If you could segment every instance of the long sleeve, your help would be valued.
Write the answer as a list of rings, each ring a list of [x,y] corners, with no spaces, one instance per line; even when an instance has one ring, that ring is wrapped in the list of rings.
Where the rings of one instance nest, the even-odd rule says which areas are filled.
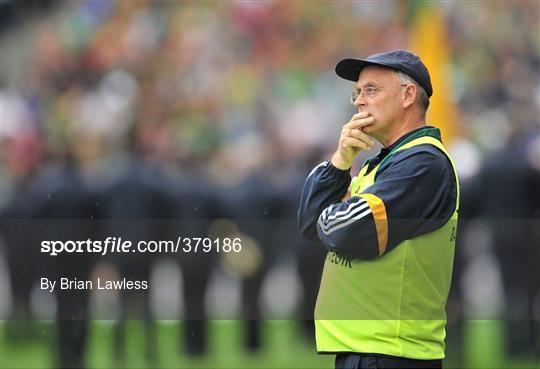
[[[389,251],[403,241],[435,230],[447,222],[454,210],[457,188],[452,168],[446,156],[436,148],[428,145],[421,145],[396,153],[378,169],[374,184],[365,189],[360,195],[341,202],[334,197],[325,202],[327,206],[321,210],[317,223],[317,232],[319,239],[329,251],[333,251],[364,259],[375,258]],[[306,193],[305,203],[309,204],[311,200]],[[324,204],[319,200],[316,204]]]
[[[309,239],[320,242],[317,232],[317,222],[319,217],[323,210],[332,204],[340,202],[346,193],[350,184],[351,178],[348,170],[341,170],[333,166],[328,160],[316,166],[308,176],[305,182],[301,196],[299,208],[297,212],[299,229],[304,236]]]

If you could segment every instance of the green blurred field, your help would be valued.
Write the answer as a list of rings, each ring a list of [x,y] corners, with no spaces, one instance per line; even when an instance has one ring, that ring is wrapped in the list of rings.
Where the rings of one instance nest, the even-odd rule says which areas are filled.
[[[297,322],[290,320],[273,320],[264,322],[263,350],[254,354],[242,349],[242,321],[210,321],[210,345],[208,355],[201,358],[186,357],[181,350],[182,345],[181,322],[175,321],[157,321],[156,345],[157,349],[157,363],[147,363],[144,356],[145,346],[142,321],[129,321],[127,327],[127,350],[125,362],[116,361],[114,353],[113,323],[105,321],[96,321],[92,322],[86,361],[89,368],[333,368],[333,357],[317,355],[314,347],[303,338]],[[502,350],[503,333],[499,321],[469,321],[465,327],[465,342],[464,357],[460,359],[454,356],[456,342],[448,342],[446,368],[540,368],[540,362],[518,362],[505,360]],[[0,352],[0,368],[51,368],[54,364],[50,342],[54,341],[54,331],[52,323],[36,322],[31,326],[35,340],[25,340],[18,343],[5,340],[5,323],[0,324],[1,333]]]

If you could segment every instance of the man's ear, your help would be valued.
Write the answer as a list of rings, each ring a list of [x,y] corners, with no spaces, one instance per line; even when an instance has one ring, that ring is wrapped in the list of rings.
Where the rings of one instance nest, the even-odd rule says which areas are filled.
[[[412,84],[407,84],[407,85],[404,90],[403,95],[403,108],[407,108],[412,105],[416,101],[417,93],[417,89],[416,85]]]

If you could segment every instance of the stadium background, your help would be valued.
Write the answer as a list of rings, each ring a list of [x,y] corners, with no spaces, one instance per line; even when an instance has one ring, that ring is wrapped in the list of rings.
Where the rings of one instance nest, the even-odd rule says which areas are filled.
[[[233,219],[242,230],[253,242],[246,258],[97,260],[87,266],[89,275],[121,275],[126,269],[148,275],[161,287],[148,297],[150,309],[131,295],[122,305],[119,295],[104,301],[91,296],[88,333],[83,361],[88,367],[331,367],[331,358],[315,356],[309,321],[322,255],[320,248],[299,239],[294,229],[295,200],[305,174],[334,149],[341,124],[354,112],[347,99],[351,85],[335,76],[333,68],[338,59],[397,48],[411,48],[427,62],[436,88],[427,120],[440,128],[457,164],[463,188],[462,224],[452,294],[448,305],[449,329],[446,367],[529,368],[539,367],[540,333],[539,255],[540,121],[540,4],[536,1],[407,2],[231,1],[214,2],[72,1],[0,1],[1,151],[0,208],[4,219],[86,218],[77,202],[96,198],[101,219]],[[24,236],[1,226],[0,368],[45,368],[57,366],[55,313],[65,304],[48,298],[37,289]],[[121,305],[127,306],[125,326],[101,312],[111,310],[121,317]],[[58,192],[71,194],[69,211],[64,209]],[[82,182],[89,193],[67,192]],[[152,235],[154,223],[149,222],[138,230]],[[144,333],[152,319],[158,319],[153,330]],[[147,354],[148,343],[154,343],[154,353]],[[60,346],[75,342],[65,337]]]

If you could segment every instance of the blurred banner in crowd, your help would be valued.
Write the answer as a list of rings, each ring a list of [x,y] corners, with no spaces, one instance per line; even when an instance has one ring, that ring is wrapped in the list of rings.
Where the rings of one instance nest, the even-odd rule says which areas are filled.
[[[431,100],[427,118],[427,121],[436,122],[442,133],[443,138],[450,143],[459,133],[457,129],[459,117],[453,91],[451,75],[448,70],[451,66],[451,54],[446,19],[437,3],[419,1],[409,3],[411,7],[412,19],[410,30],[410,48],[418,54],[424,62],[430,72],[432,83],[438,90]]]

